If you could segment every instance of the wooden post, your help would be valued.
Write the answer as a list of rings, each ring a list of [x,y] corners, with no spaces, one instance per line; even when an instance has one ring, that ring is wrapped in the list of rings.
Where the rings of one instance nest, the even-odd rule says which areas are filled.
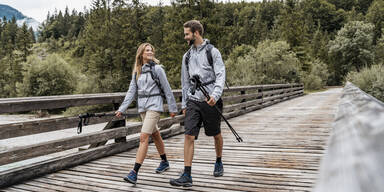
[[[245,90],[243,90],[239,93],[242,95],[245,95]],[[242,99],[240,103],[242,103],[246,102],[246,99]],[[244,110],[247,108],[245,107],[241,108]]]
[[[127,126],[126,125],[125,119],[119,120],[114,120],[115,117],[113,117],[112,120],[107,123],[103,129],[104,130],[112,129],[114,128]],[[88,149],[98,147],[106,144],[108,142],[106,141],[101,141],[101,142],[93,144],[90,145]],[[126,141],[126,137],[115,138],[115,143],[127,142]],[[119,105],[119,103],[113,103],[115,112],[117,109],[118,111]],[[82,150],[81,148],[80,150]]]

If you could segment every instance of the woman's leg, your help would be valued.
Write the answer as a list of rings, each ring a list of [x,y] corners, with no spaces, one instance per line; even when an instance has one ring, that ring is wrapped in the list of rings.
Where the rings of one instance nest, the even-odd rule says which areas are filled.
[[[148,150],[148,146],[149,138],[150,134],[142,132],[140,136],[140,143],[139,148],[136,155],[136,163],[142,164],[146,156]]]
[[[159,155],[163,155],[165,154],[165,150],[164,143],[162,139],[159,131],[155,131],[157,132],[152,133],[152,137],[156,147],[159,154]]]
[[[124,177],[124,180],[131,183],[136,184],[137,179],[137,175],[142,164],[144,160],[148,150],[148,143],[150,134],[142,132],[140,136],[140,141],[139,148],[136,155],[136,161],[133,169],[128,175]]]

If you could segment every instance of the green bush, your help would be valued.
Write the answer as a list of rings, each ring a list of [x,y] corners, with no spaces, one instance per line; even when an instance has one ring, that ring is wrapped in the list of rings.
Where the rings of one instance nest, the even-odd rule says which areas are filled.
[[[253,53],[254,53],[256,49],[252,46],[248,45],[241,45],[234,48],[228,58],[225,62],[226,68],[227,82],[231,85],[247,85],[254,84],[254,80],[253,79],[254,75],[252,70],[252,62],[248,62],[244,57],[252,52]]]
[[[300,82],[300,72],[299,61],[294,52],[292,52],[288,43],[284,41],[275,41],[267,40],[260,43],[256,49],[248,47],[242,47],[244,50],[248,49],[247,53],[235,59],[230,56],[226,62],[227,72],[227,79],[231,85],[242,85],[263,84],[286,83]],[[235,49],[234,54],[237,55],[239,51]]]
[[[305,89],[310,90],[317,90],[322,88],[326,85],[329,74],[328,72],[327,65],[318,59],[315,60],[310,62],[310,64],[311,68],[310,73],[305,73],[301,76],[303,76],[302,80],[304,84]]]
[[[351,72],[347,75],[346,80],[351,82],[367,93],[373,96],[382,101],[384,101],[384,68],[383,64],[377,64],[375,65],[374,65],[369,68],[364,68],[359,72]]]
[[[307,90],[317,90],[322,88],[323,87],[322,83],[322,79],[318,76],[315,75],[311,73],[307,75],[303,78],[304,88]]]
[[[41,59],[35,55],[28,57],[27,61],[24,65],[24,74],[23,83],[18,85],[19,92],[23,96],[44,96],[55,95],[72,94],[77,86],[77,82],[75,72],[71,68],[66,61],[56,54],[51,54],[53,55],[48,55],[45,59]]]

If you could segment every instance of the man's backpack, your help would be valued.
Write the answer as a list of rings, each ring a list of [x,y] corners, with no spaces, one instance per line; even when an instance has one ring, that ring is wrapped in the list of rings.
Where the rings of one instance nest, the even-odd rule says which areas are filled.
[[[213,68],[213,63],[212,52],[211,54],[212,49],[214,46],[208,42],[207,43],[205,46],[206,54],[207,55],[207,59],[211,67]],[[185,63],[188,74],[189,72],[189,62],[191,49],[189,49],[186,55],[185,59]]]
[[[214,68],[213,63],[212,52],[211,54],[212,49],[214,46],[207,41],[207,44],[205,46],[206,53],[208,62],[209,62],[209,64],[212,68],[212,69]],[[188,75],[189,73],[189,62],[191,49],[189,49],[186,55],[185,59],[185,63]],[[225,85],[227,86],[227,89],[229,89],[229,87],[227,83],[227,81],[225,81]]]

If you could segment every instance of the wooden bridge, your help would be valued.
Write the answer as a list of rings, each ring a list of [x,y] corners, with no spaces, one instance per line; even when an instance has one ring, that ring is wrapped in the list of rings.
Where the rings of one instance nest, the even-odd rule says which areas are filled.
[[[122,177],[128,173],[133,167],[139,139],[140,124],[136,123],[124,125],[124,121],[118,120],[111,121],[110,117],[92,119],[90,124],[110,121],[103,130],[24,146],[11,148],[0,152],[0,165],[12,167],[0,172],[0,185],[3,191],[178,191],[182,190],[203,191],[308,191],[345,191],[341,184],[367,185],[366,180],[350,180],[347,171],[345,175],[336,175],[335,181],[331,180],[339,169],[350,170],[352,175],[358,167],[349,167],[348,161],[334,152],[339,150],[330,150],[327,146],[345,147],[339,136],[349,131],[341,128],[347,124],[361,131],[361,126],[375,129],[376,133],[370,132],[374,139],[364,136],[377,148],[358,154],[369,157],[383,152],[384,147],[378,136],[383,135],[384,123],[384,105],[365,94],[349,83],[341,98],[342,88],[335,88],[303,96],[303,86],[296,84],[282,84],[235,87],[226,90],[223,98],[225,105],[224,109],[225,115],[245,142],[239,144],[224,123],[222,123],[224,142],[223,156],[224,176],[216,178],[212,175],[215,158],[213,139],[202,134],[195,144],[195,155],[192,168],[193,188],[179,188],[169,185],[169,179],[178,177],[183,168],[183,146],[184,140],[182,123],[183,115],[173,119],[167,118],[161,119],[160,124],[168,158],[170,162],[171,169],[162,174],[156,174],[155,170],[160,160],[155,146],[151,144],[146,158],[138,176],[138,184],[134,186],[123,181]],[[122,101],[125,93],[102,94],[0,99],[0,113],[5,113],[76,106],[112,103],[116,106]],[[68,129],[77,126],[78,120],[77,116],[44,120],[0,125],[0,139],[8,139],[35,134]],[[359,121],[354,124],[346,123],[345,108],[337,109],[340,98],[347,99],[341,107],[353,109],[355,101],[360,106],[368,104],[363,111],[375,111],[377,121]],[[382,172],[370,170],[360,172],[368,176],[375,185],[368,189],[384,189]],[[77,151],[47,159],[28,163],[29,160],[79,147],[84,150]],[[355,151],[351,148],[349,151],[341,150],[346,157]],[[321,173],[319,174],[320,162],[326,151],[328,151],[322,163]],[[382,171],[384,166],[377,163],[369,167],[375,166]],[[135,109],[128,109],[129,114],[137,115]],[[373,162],[383,162],[383,154]],[[9,166],[21,162],[28,162],[16,167]],[[174,91],[176,98],[180,99],[180,91]],[[338,167],[332,167],[332,161],[339,162]],[[361,115],[359,111],[351,115]],[[359,140],[359,135],[355,135],[355,140]],[[355,91],[351,97],[351,88]],[[335,122],[337,111],[339,111],[338,117]],[[356,188],[349,191],[360,191]],[[366,165],[368,161],[358,165]],[[364,96],[366,102],[361,102]]]

